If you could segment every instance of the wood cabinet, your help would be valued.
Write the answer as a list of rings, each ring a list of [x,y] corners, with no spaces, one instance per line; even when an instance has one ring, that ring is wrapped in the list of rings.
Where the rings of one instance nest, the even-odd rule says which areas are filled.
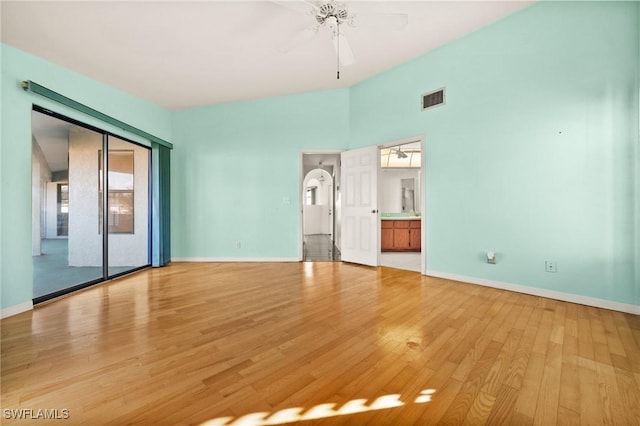
[[[411,249],[417,251],[421,251],[421,225],[420,221],[412,221],[414,226],[410,228],[410,244]]]
[[[387,220],[383,220],[381,223],[381,250],[386,251],[393,250],[393,245],[394,247],[393,240],[394,236],[393,221]]]
[[[381,251],[421,251],[421,220],[382,220],[381,231]]]
[[[408,220],[403,220],[399,221],[394,221],[393,248],[396,250],[406,250],[410,249],[410,225]]]

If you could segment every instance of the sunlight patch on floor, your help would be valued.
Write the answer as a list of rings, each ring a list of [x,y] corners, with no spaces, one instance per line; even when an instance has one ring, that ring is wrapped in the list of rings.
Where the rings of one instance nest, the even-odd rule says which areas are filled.
[[[274,425],[290,423],[300,421],[333,417],[360,413],[377,410],[388,409],[404,406],[406,402],[400,401],[400,394],[382,395],[374,400],[371,404],[366,405],[368,399],[354,399],[347,402],[340,407],[336,409],[336,403],[325,403],[316,405],[307,410],[303,414],[304,408],[300,407],[293,407],[280,410],[272,414],[267,412],[259,412],[247,414],[237,418],[229,417],[229,416],[212,419],[201,424],[201,426],[251,426]],[[425,403],[431,401],[431,397],[435,393],[435,389],[429,389],[421,391],[412,403]]]

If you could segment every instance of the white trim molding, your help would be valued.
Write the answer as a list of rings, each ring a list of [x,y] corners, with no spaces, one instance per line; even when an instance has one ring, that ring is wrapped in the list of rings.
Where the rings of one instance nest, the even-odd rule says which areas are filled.
[[[20,304],[11,306],[0,310],[0,319],[2,319],[32,310],[33,308],[33,301],[29,301]]]
[[[173,257],[171,262],[221,262],[219,263],[228,262],[268,262],[266,263],[275,262],[300,262],[299,258],[293,257]]]
[[[442,278],[465,283],[474,284],[521,293],[563,301],[612,310],[631,314],[640,315],[640,306],[585,296],[526,286],[479,278],[458,275],[430,270],[426,270],[425,275],[438,278]]]

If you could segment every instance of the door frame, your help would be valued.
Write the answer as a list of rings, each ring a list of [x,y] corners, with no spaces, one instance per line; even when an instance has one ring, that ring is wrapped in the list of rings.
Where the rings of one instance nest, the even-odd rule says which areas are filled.
[[[304,155],[311,154],[330,154],[339,156],[345,150],[333,149],[302,149],[299,154],[299,162],[298,166],[299,170],[299,180],[298,201],[299,210],[298,231],[299,236],[298,259],[300,262],[304,260],[304,222],[304,204],[305,200],[303,195],[305,190],[304,185],[305,174],[304,173]],[[334,178],[333,185],[333,205],[332,209],[333,235],[334,241],[337,232],[336,227],[335,195],[336,189],[336,183]]]
[[[420,271],[421,275],[426,275],[426,218],[427,211],[426,194],[426,142],[424,134],[391,141],[378,145],[379,150],[385,148],[411,143],[420,142],[421,150],[420,185],[421,239],[421,264]],[[378,181],[378,199],[380,200],[382,195],[380,183]],[[378,169],[381,170],[380,162],[378,162]],[[381,254],[379,253],[378,258],[379,258],[378,265],[379,263]],[[381,224],[381,219],[379,214],[379,221]],[[378,247],[381,247],[380,242]]]
[[[425,135],[419,134],[417,135],[390,141],[377,145],[379,149],[416,142],[420,142],[421,150],[421,173],[420,192],[421,224],[421,275],[426,275],[426,254],[427,250],[426,229],[427,205],[426,198],[426,139]],[[303,196],[304,190],[303,186],[304,182],[304,167],[303,158],[304,154],[333,154],[340,155],[340,153],[349,149],[340,150],[332,149],[307,149],[300,151],[299,158],[299,190],[298,192],[300,212],[298,229],[299,237],[298,260],[303,261],[303,244],[304,240],[303,227],[303,215],[304,201]],[[380,263],[380,233],[378,233],[378,266]],[[377,187],[379,201],[381,196],[381,187],[379,179]],[[381,225],[381,215],[378,213],[378,229]],[[377,166],[379,174],[381,168],[379,160]],[[336,212],[334,207],[334,222]],[[334,183],[334,192],[335,190],[335,181]]]

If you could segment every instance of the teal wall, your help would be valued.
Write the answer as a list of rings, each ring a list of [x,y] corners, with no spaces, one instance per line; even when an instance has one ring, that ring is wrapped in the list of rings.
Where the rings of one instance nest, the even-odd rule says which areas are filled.
[[[30,301],[32,297],[32,283],[33,277],[31,247],[31,108],[35,104],[139,142],[137,137],[65,108],[40,96],[25,92],[19,87],[22,80],[31,80],[166,140],[171,140],[171,116],[169,111],[119,91],[4,44],[0,44],[2,71],[0,84],[1,96],[1,133],[0,145],[1,201],[2,213],[0,219],[1,249],[0,264],[0,307],[4,308]]]
[[[306,149],[328,149],[341,150],[347,148],[349,129],[349,89],[340,89],[217,105],[174,112],[173,135],[179,145],[172,154],[172,257],[223,257],[298,258],[299,244],[300,197],[299,192],[301,167],[299,154]],[[239,240],[241,248],[235,248]]]
[[[636,169],[635,180],[636,184],[635,201],[636,231],[636,238],[635,261],[636,267],[635,271],[636,287],[636,305],[640,307],[640,106],[637,109],[637,129],[632,130],[639,136],[636,145]],[[640,41],[637,42],[637,63],[635,80],[637,85],[635,93],[638,98],[638,104],[640,105]],[[636,40],[640,40],[640,3],[638,3],[637,12],[637,22],[635,36]]]
[[[296,258],[299,250],[299,155],[302,150],[355,148],[423,134],[426,141],[426,184],[427,269],[640,305],[640,195],[638,79],[640,63],[639,2],[546,2],[537,4],[456,41],[350,88],[218,105],[170,112],[2,44],[2,137],[0,145],[1,201],[1,308],[31,300],[30,209],[30,114],[32,102],[97,126],[103,126],[19,89],[20,80],[30,79],[176,144],[172,156],[172,253],[174,257],[257,257]],[[419,109],[420,94],[446,86],[447,105],[424,112]],[[486,265],[482,254],[488,249],[498,252],[498,265]],[[544,273],[544,260],[558,261],[558,273]]]
[[[549,2],[535,5],[421,57],[351,88],[351,148],[420,134],[426,137],[426,241],[428,270],[512,283],[638,305],[637,247],[638,207],[638,2]],[[447,105],[423,112],[419,106],[420,94],[446,86]],[[482,256],[487,249],[498,252],[497,265],[488,265]],[[545,273],[545,259],[558,262],[558,273]]]

